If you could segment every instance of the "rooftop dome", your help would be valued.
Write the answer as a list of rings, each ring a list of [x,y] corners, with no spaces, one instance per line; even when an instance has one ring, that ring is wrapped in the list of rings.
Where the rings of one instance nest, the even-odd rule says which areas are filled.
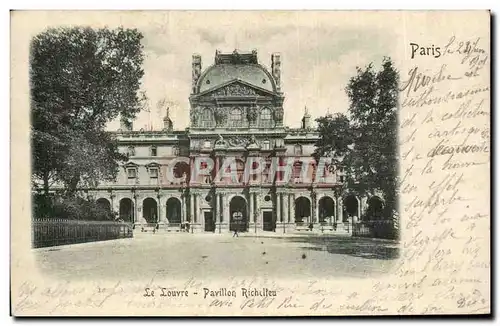
[[[255,51],[249,54],[245,53],[241,54],[236,51],[231,54],[222,54],[217,51],[215,58],[215,64],[206,69],[204,73],[200,77],[197,84],[197,88],[198,92],[202,92],[211,89],[235,79],[238,79],[272,92],[276,92],[275,82],[271,74],[261,65],[257,63],[257,55]]]

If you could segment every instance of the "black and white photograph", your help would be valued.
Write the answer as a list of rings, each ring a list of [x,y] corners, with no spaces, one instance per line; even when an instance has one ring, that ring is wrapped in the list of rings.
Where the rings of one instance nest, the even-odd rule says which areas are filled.
[[[430,43],[395,28],[406,20],[424,21],[426,15],[382,12],[219,11],[37,12],[12,12],[13,29],[41,17],[23,37],[23,76],[29,86],[22,95],[27,105],[24,136],[27,155],[23,209],[30,232],[27,254],[35,278],[19,282],[14,314],[105,315],[339,315],[444,314],[465,307],[470,314],[490,310],[485,271],[489,271],[488,255],[478,249],[489,229],[489,212],[483,209],[485,197],[474,197],[464,189],[482,190],[472,184],[489,176],[489,17],[478,11],[478,35],[441,30]],[[454,13],[428,14],[456,26]],[[449,292],[453,283],[460,287],[461,294]],[[441,305],[423,293],[445,299]],[[35,285],[42,280],[55,287]],[[471,287],[472,294],[460,298]]]

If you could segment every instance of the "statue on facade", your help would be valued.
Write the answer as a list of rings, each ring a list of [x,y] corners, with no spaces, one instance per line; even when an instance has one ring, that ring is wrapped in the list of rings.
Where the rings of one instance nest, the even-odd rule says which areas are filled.
[[[222,126],[226,124],[228,113],[227,115],[227,111],[223,108],[216,108],[214,113],[216,122],[218,126]]]
[[[257,119],[257,111],[256,107],[248,107],[247,110],[247,117],[250,122],[255,122]]]
[[[275,107],[274,114],[275,120],[279,123],[281,123],[283,120],[283,108],[279,107],[277,107],[276,109]]]
[[[197,114],[197,112],[196,108],[192,108],[190,114],[191,125],[193,126],[197,126],[198,122],[199,114]]]

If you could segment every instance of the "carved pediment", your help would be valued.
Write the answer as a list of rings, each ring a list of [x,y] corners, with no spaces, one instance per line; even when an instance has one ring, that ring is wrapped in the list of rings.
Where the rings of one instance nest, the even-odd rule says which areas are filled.
[[[200,95],[204,96],[215,97],[227,97],[250,96],[269,96],[273,95],[272,92],[260,88],[248,83],[238,80],[234,80],[214,89],[206,91]]]
[[[254,96],[258,95],[255,89],[252,88],[248,86],[238,83],[234,83],[229,85],[228,85],[217,90],[211,93],[211,96]]]
[[[161,165],[156,162],[151,162],[145,165],[147,169],[154,168],[159,168],[160,166]]]

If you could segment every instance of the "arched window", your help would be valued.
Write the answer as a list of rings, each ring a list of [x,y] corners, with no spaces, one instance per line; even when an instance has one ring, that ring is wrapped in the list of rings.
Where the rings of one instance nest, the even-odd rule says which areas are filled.
[[[303,164],[302,161],[295,161],[293,165],[292,176],[294,182],[299,182],[301,177],[302,169]]]
[[[157,147],[153,145],[152,147],[151,145],[150,152],[150,156],[157,156]]]
[[[207,108],[206,108],[202,111],[201,120],[201,126],[207,128],[212,128],[214,124],[213,114],[211,109]]]
[[[242,127],[243,122],[242,113],[240,109],[234,109],[231,111],[230,118],[230,126],[233,127]]]
[[[271,110],[267,108],[261,109],[260,120],[261,127],[268,128],[274,127],[272,125],[272,121]]]

